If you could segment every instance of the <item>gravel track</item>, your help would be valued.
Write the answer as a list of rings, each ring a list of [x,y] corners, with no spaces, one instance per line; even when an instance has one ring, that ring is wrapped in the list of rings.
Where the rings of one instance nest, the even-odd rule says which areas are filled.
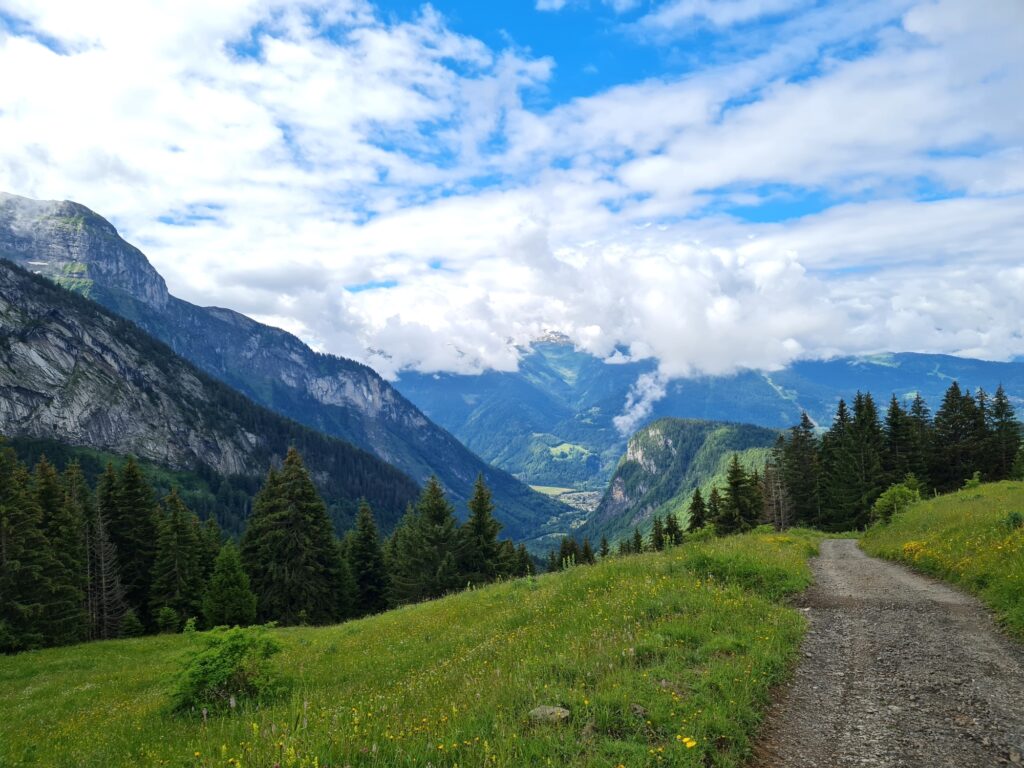
[[[802,647],[803,656],[791,684],[781,694],[767,717],[753,765],[765,768],[925,767],[976,768],[1024,763],[1024,647],[1002,635],[980,602],[954,588],[913,573],[902,566],[866,556],[853,540],[825,540],[812,564],[816,582],[796,603],[808,616],[811,625]]]

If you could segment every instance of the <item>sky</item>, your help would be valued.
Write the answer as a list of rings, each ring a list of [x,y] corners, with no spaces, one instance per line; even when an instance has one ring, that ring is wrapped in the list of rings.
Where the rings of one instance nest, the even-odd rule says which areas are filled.
[[[316,348],[364,361],[391,379],[403,370],[472,372],[515,369],[524,345],[546,331],[562,331],[582,348],[604,358],[657,358],[659,370],[634,395],[639,402],[675,377],[781,367],[795,360],[887,351],[941,352],[1003,361],[1024,353],[1024,1],[1008,0],[440,0],[428,6],[411,0],[288,2],[273,0],[95,0],[0,0],[0,189],[29,197],[77,200],[106,217],[147,254],[175,295],[200,304],[229,307],[294,332]]]

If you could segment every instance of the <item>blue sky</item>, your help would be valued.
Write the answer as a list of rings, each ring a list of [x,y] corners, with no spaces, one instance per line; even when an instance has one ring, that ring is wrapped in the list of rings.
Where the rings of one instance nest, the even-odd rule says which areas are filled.
[[[0,71],[20,73],[0,80],[0,189],[34,197],[78,200],[106,216],[150,257],[176,294],[198,303],[228,306],[296,333],[318,348],[368,362],[389,377],[405,369],[472,372],[516,367],[521,346],[548,330],[559,330],[599,357],[620,350],[659,361],[653,392],[673,377],[750,368],[771,370],[799,359],[887,351],[934,351],[1003,360],[1023,355],[1024,125],[1019,103],[1024,87],[1024,4],[1017,0],[520,0],[500,2],[381,0],[195,0],[80,3],[74,0],[0,0]]]

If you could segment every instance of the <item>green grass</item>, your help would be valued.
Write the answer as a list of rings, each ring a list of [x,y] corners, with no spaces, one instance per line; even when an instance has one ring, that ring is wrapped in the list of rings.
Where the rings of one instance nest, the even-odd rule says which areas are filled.
[[[590,451],[584,446],[566,442],[564,442],[557,445],[548,447],[549,453],[552,458],[556,460],[572,460],[584,458],[590,455]]]
[[[192,639],[183,635],[105,642],[29,653],[3,659],[0,676],[0,765],[81,766],[347,766],[738,766],[746,759],[771,687],[786,675],[804,630],[804,618],[779,600],[810,583],[807,558],[817,547],[818,535],[799,531],[779,535],[763,532],[691,544],[663,553],[611,559],[599,565],[510,582],[328,628],[275,629],[285,648],[273,663],[286,674],[290,692],[273,706],[208,719],[169,715],[169,682]],[[541,704],[565,706],[573,713],[562,726],[530,724],[528,711]]]
[[[555,486],[537,485],[532,485],[529,487],[538,492],[549,496],[556,497],[568,492],[571,492],[575,489]]]
[[[917,503],[907,511],[896,515],[890,524],[872,527],[862,539],[862,547],[870,554],[904,562],[919,571],[951,581],[975,593],[990,606],[1011,633],[1024,639],[1024,527],[1015,527],[1008,521],[1012,512],[1024,513],[1024,482],[1007,481],[960,491]]]

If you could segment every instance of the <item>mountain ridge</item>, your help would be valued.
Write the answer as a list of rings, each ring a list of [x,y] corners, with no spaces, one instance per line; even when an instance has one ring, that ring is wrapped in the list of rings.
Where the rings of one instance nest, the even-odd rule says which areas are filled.
[[[168,293],[165,283],[140,250],[123,240],[106,220],[79,203],[37,201],[0,192],[0,255],[82,293],[141,327],[206,372],[283,416],[372,452],[420,482],[435,473],[455,501],[461,515],[477,475],[482,473],[493,491],[505,533],[517,539],[528,538],[564,511],[564,506],[537,493],[502,470],[493,468],[461,444],[454,436],[428,419],[417,407],[369,367],[344,358],[316,353],[291,333],[267,326],[229,309],[195,306]]]

